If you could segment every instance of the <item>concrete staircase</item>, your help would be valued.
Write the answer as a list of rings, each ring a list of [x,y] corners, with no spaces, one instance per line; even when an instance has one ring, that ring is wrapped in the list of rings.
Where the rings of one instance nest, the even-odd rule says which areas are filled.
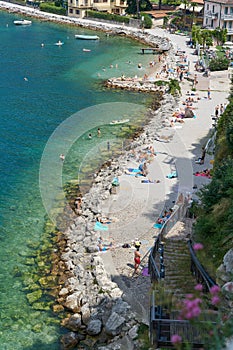
[[[173,228],[163,240],[164,242],[164,254],[165,274],[165,278],[162,283],[162,287],[165,293],[172,293],[177,299],[181,299],[188,293],[192,293],[196,282],[190,271],[190,254],[189,254],[187,242],[191,234],[192,226],[192,219],[184,219],[183,221],[177,222]],[[131,278],[121,275],[121,287],[124,291],[125,297],[144,323],[148,324],[149,317],[150,303],[152,288],[150,277],[141,274],[139,275],[133,275]],[[147,266],[148,260],[148,256],[142,261],[141,268]],[[153,287],[153,289],[162,288],[156,283]],[[159,255],[158,253],[157,265],[159,268]]]

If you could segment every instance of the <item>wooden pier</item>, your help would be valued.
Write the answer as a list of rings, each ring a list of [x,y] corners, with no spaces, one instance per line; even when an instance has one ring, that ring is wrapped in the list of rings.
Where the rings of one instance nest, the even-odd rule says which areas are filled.
[[[141,48],[142,54],[147,53],[152,53],[154,54],[162,52],[163,51],[158,48],[154,48],[150,47],[148,48]]]

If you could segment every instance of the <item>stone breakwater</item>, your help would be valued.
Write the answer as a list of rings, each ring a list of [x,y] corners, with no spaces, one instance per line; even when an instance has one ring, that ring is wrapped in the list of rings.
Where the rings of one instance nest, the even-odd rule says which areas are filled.
[[[131,78],[119,77],[121,78],[111,78],[107,80],[106,85],[106,86],[111,88],[122,89],[141,92],[152,92],[150,93],[156,92],[160,92],[164,94],[164,93],[168,92],[168,90],[167,86],[159,86],[155,84],[157,83],[151,81],[140,79],[142,80]]]

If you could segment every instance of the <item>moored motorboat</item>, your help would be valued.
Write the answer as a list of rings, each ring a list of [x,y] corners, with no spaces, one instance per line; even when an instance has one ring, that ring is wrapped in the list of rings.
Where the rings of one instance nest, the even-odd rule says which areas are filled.
[[[77,39],[84,40],[96,40],[101,39],[96,35],[77,35],[79,34],[75,35],[76,40]]]
[[[114,120],[110,122],[110,125],[115,125],[124,124],[129,122],[129,119],[123,119],[119,120]]]
[[[32,24],[32,21],[23,19],[24,20],[15,20],[14,23],[16,25],[28,25]]]

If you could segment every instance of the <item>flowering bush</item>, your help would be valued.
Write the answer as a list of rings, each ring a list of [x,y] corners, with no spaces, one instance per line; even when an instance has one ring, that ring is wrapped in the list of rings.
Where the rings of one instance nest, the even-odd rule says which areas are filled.
[[[218,285],[213,285],[210,289],[208,294],[203,293],[204,287],[200,282],[194,288],[193,293],[187,294],[183,300],[178,305],[180,311],[179,316],[179,321],[189,322],[188,324],[193,326],[201,338],[201,342],[203,343],[203,349],[214,350],[222,350],[226,343],[227,338],[233,336],[233,319],[230,315],[229,305],[226,304],[226,300],[232,300],[233,290],[233,283],[229,282],[222,292],[221,289]],[[180,334],[173,334],[171,337],[171,341],[175,349],[180,350],[188,350],[192,348],[191,344],[184,337],[185,333],[181,326]],[[200,242],[193,245],[193,250],[199,254],[203,254],[203,246]]]
[[[197,330],[199,329],[200,334],[203,338],[203,349],[214,350],[223,350],[227,338],[233,335],[233,320],[221,309],[217,310],[216,307],[222,304],[224,300],[219,286],[215,285],[210,288],[210,293],[209,297],[203,293],[203,287],[201,284],[197,284],[194,288],[194,294],[187,294],[184,300],[179,305],[180,311],[179,320],[185,320],[190,322]],[[184,335],[176,334],[171,335],[171,341],[175,349],[180,350],[189,350],[193,348],[184,337]]]

